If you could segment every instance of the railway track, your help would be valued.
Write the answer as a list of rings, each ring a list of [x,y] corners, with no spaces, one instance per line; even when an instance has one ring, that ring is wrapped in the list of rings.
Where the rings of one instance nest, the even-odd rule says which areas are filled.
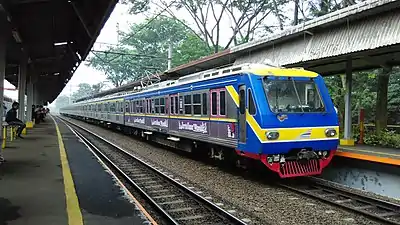
[[[278,185],[296,192],[319,200],[363,215],[374,220],[388,224],[393,224],[400,225],[400,205],[389,202],[368,196],[352,192],[348,190],[322,182],[320,179],[312,177],[307,177],[295,181],[283,182]]]
[[[127,183],[146,200],[163,220],[168,224],[247,224],[233,215],[233,211],[229,212],[194,191],[180,183],[170,175],[163,173],[161,169],[156,168],[96,134],[68,120],[58,117],[58,118],[71,127],[78,137],[98,155],[112,170],[117,172],[124,180]],[[96,145],[89,139],[95,139]]]

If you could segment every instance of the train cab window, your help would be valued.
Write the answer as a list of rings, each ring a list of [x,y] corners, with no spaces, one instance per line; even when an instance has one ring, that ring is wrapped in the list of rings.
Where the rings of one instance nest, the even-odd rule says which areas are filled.
[[[193,114],[196,115],[201,115],[201,105],[202,107],[201,100],[201,95],[199,94],[193,94]]]
[[[245,90],[240,90],[239,93],[239,110],[240,114],[245,114]]]
[[[211,98],[211,114],[213,115],[217,115],[217,92],[212,92],[211,95],[212,95]]]
[[[224,91],[220,91],[220,100],[219,98],[220,102],[219,100],[220,106],[220,115],[226,115],[226,92]]]
[[[250,89],[248,89],[248,108],[249,112],[251,115],[255,115],[256,113],[256,109],[252,93]]]
[[[160,112],[161,114],[165,114],[165,98],[161,97],[163,98],[160,98]]]
[[[193,96],[189,95],[185,95],[184,98],[184,114],[189,115],[193,114],[192,113],[191,110],[192,112],[191,107],[191,99],[192,101],[191,97]]]
[[[202,96],[202,111],[203,115],[207,115],[207,93],[203,93]]]

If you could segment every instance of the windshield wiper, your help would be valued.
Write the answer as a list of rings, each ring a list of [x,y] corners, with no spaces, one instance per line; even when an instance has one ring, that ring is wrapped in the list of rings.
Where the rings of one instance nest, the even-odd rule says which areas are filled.
[[[293,86],[295,90],[296,95],[299,102],[299,105],[303,113],[304,113],[304,110],[302,105],[301,102],[297,89],[295,83],[294,79],[291,79],[293,84]]]

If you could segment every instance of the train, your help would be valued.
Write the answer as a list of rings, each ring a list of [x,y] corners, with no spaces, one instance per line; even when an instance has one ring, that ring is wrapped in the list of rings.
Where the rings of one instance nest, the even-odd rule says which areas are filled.
[[[218,69],[213,69],[184,76],[177,79],[162,81],[143,88],[138,87],[128,92],[118,93],[103,97],[86,99],[59,109],[62,115],[121,129],[130,134],[140,136],[146,140],[159,143],[191,153],[203,153],[216,160],[234,161],[240,164],[255,160],[281,178],[319,175],[331,161],[339,144],[339,127],[337,114],[327,88],[321,75],[301,68],[285,68],[263,64],[247,63]]]

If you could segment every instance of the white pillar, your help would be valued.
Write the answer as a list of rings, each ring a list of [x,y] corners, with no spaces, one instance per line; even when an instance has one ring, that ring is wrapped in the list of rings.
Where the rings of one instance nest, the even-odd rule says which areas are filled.
[[[26,80],[26,70],[27,62],[24,56],[22,59],[22,61],[19,67],[18,87],[19,96],[18,101],[20,105],[19,111],[19,115],[18,116],[20,120],[24,122],[26,121],[25,114],[25,100]],[[29,109],[28,107],[27,111]]]
[[[352,61],[353,60],[349,59],[346,64],[346,87],[345,100],[344,129],[344,139],[341,144],[346,145],[354,145],[354,141],[352,135],[352,123],[351,102],[352,82]]]
[[[3,123],[3,120],[4,110],[2,105],[4,101],[4,81],[5,77],[6,59],[6,48],[7,36],[9,35],[8,30],[7,21],[5,16],[0,10],[0,100],[1,104],[0,111],[1,116],[0,117],[0,125],[4,124]],[[2,140],[2,137],[3,133],[1,129],[0,136],[0,140]],[[0,156],[1,154],[1,146],[0,148]]]
[[[27,84],[27,121],[32,121],[32,105],[34,104],[33,101],[33,89],[32,74],[30,74],[30,76],[29,80]]]

